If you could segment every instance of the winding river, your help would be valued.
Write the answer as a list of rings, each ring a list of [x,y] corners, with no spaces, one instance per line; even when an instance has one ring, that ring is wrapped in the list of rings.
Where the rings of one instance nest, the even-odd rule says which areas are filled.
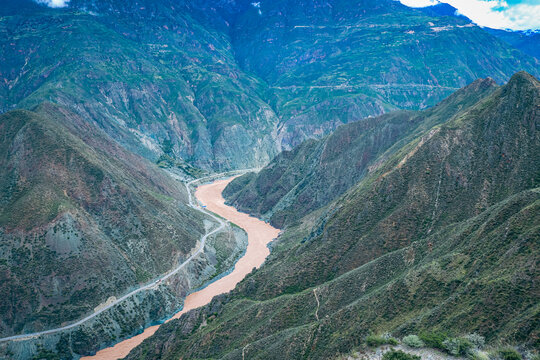
[[[260,267],[269,254],[268,244],[278,236],[280,230],[258,219],[238,211],[233,207],[226,205],[222,195],[224,189],[235,177],[224,180],[219,180],[209,184],[199,186],[196,190],[195,195],[199,202],[209,210],[244,229],[248,236],[248,245],[244,256],[238,260],[233,271],[227,275],[204,288],[187,296],[185,300],[183,309],[168,320],[177,319],[185,313],[191,310],[208,304],[214,296],[231,291],[252,269]],[[109,360],[122,358],[128,355],[130,351],[156,332],[160,325],[156,325],[148,328],[142,333],[103,350],[99,351],[96,355],[82,358],[84,360]]]

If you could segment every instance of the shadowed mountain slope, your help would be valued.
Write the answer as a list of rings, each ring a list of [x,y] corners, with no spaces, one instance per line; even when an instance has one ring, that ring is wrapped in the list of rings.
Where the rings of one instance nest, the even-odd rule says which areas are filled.
[[[536,59],[540,59],[540,32],[514,31],[509,31],[493,29],[486,29],[489,33],[499,38],[505,42],[527,54],[536,58]]]

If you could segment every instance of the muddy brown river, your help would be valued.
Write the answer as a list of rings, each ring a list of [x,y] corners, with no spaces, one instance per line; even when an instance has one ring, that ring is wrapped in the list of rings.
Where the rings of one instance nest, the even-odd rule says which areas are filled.
[[[229,274],[202,289],[187,296],[185,300],[183,309],[168,320],[177,319],[183,314],[191,310],[208,304],[214,296],[231,291],[253,269],[261,266],[269,254],[268,244],[278,236],[280,230],[254,217],[239,212],[233,207],[226,205],[221,193],[233,178],[223,180],[200,186],[196,189],[195,196],[206,208],[244,229],[248,236],[248,244],[246,252],[243,257],[238,260],[233,271]],[[85,360],[106,360],[119,359],[128,355],[130,351],[156,332],[160,325],[156,325],[148,328],[142,333],[103,350],[99,351],[96,355],[81,358]]]

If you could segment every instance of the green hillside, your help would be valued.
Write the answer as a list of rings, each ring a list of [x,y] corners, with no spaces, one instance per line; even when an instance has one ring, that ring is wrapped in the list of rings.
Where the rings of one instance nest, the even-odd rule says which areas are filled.
[[[451,337],[475,332],[485,337],[489,344],[515,344],[538,350],[538,273],[536,265],[539,257],[539,178],[540,138],[539,129],[540,81],[525,73],[517,73],[508,83],[474,103],[464,103],[464,111],[429,128],[401,147],[339,198],[287,228],[264,266],[250,275],[231,294],[217,298],[212,303],[160,328],[158,332],[131,353],[129,359],[219,358],[238,359],[247,353],[250,358],[273,359],[292,358],[328,359],[364,345],[367,334],[389,332],[398,337],[441,330]]]
[[[16,110],[0,116],[0,166],[3,170],[0,176],[0,252],[2,256],[0,263],[0,296],[3,300],[0,306],[0,333],[2,337],[17,334],[45,330],[78,320],[93,312],[94,308],[112,296],[118,296],[172,269],[179,260],[185,259],[205,231],[200,214],[187,206],[187,194],[185,188],[148,161],[125,150],[99,130],[76,115],[54,105],[44,104],[32,111]],[[162,308],[148,318],[147,314],[140,313],[139,326],[165,315]]]
[[[26,13],[18,12],[3,17],[0,26],[0,110],[8,110],[14,107],[30,108],[44,101],[62,105],[99,127],[125,147],[154,161],[164,154],[179,158],[204,168],[217,170],[261,165],[270,160],[276,151],[271,134],[277,119],[270,107],[257,95],[262,85],[257,79],[247,75],[236,65],[227,36],[200,22],[185,4],[168,1],[129,3],[123,1],[97,2],[93,8],[89,2],[72,1],[72,9],[33,8]],[[152,10],[156,16],[147,16]]]
[[[364,345],[365,335],[389,332],[397,336],[442,329],[454,337],[477,331],[492,345],[507,343],[538,351],[538,283],[539,93],[540,59],[535,58],[534,34],[509,34],[481,28],[445,7],[419,10],[391,0],[68,0],[63,7],[48,7],[42,0],[0,0],[0,300],[0,338],[58,328],[99,312],[81,325],[41,337],[0,343],[0,359],[77,358],[130,337],[179,310],[187,293],[227,272],[246,248],[246,234],[234,225],[207,240],[203,251],[176,276],[101,313],[103,307],[176,267],[192,254],[214,222],[189,206],[184,181],[230,170],[264,168],[234,180],[223,192],[228,202],[283,229],[265,265],[248,276],[233,292],[164,326],[131,354],[130,358],[244,358],[249,347],[249,358],[330,358]]]
[[[246,10],[239,13],[231,37],[240,65],[267,81],[273,93],[271,103],[280,118],[280,138],[285,148],[296,145],[306,138],[325,134],[340,124],[398,109],[421,109],[434,105],[452,93],[479,78],[491,77],[500,84],[506,82],[514,72],[524,70],[538,76],[539,61],[528,56],[464,19],[452,17],[429,16],[419,9],[412,9],[392,0],[336,0],[311,2],[281,0],[260,2],[260,9],[248,4]]]

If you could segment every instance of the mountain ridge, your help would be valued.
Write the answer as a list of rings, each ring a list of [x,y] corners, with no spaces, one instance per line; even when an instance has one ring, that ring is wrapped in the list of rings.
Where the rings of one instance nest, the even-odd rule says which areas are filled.
[[[371,332],[378,334],[389,332],[395,336],[442,330],[450,336],[462,336],[476,331],[490,342],[504,341],[536,348],[538,307],[534,295],[536,291],[534,264],[538,256],[538,168],[534,165],[540,154],[539,114],[540,82],[529,74],[517,73],[508,83],[468,106],[449,121],[437,125],[406,144],[375,171],[325,207],[290,225],[275,244],[265,265],[248,277],[230,294],[214,300],[210,306],[199,309],[162,328],[150,339],[130,353],[128,359],[171,359],[179,356],[237,358],[248,348],[250,357],[270,358],[328,358],[347,353],[355,348],[365,349],[364,338]]]
[[[60,104],[95,124],[128,149],[155,161],[167,156],[210,171],[262,166],[283,149],[290,149],[307,138],[324,136],[341,124],[398,109],[416,109],[430,106],[478,77],[490,76],[503,83],[517,70],[537,71],[539,61],[522,54],[478,28],[458,19],[431,17],[392,1],[382,4],[359,0],[354,14],[344,10],[351,8],[341,0],[322,1],[315,4],[283,2],[276,3],[262,2],[259,9],[247,1],[221,2],[211,6],[206,2],[137,1],[129,4],[118,1],[73,0],[64,9],[49,9],[24,0],[25,10],[18,14],[8,7],[0,11],[5,18],[0,29],[4,36],[0,88],[2,112],[17,107],[29,109],[44,101]],[[469,46],[466,50],[458,39],[465,39]],[[449,62],[449,48],[457,58]],[[42,47],[43,39],[49,40],[50,46]],[[306,16],[313,24],[300,23]]]
[[[340,127],[331,135],[316,142],[307,142],[293,150],[301,154],[282,152],[254,179],[252,175],[246,175],[242,178],[237,179],[224,190],[226,200],[242,210],[269,220],[277,226],[281,227],[297,220],[331,200],[338,197],[354,184],[376,169],[381,160],[378,156],[390,152],[408,139],[442,121],[446,121],[460,113],[462,108],[477,101],[497,88],[493,79],[488,78],[476,81],[453,94],[434,107],[420,112],[395,112],[376,118],[370,118]],[[234,188],[240,188],[237,184],[246,181],[249,176],[252,180],[250,184],[242,187],[242,193],[235,193]],[[301,166],[297,162],[287,160],[292,156],[301,156]],[[307,151],[311,159],[302,159]],[[280,165],[282,157],[285,165]],[[348,157],[346,161],[342,161],[344,156]],[[308,147],[305,151],[301,146]],[[334,183],[335,178],[340,180]]]

